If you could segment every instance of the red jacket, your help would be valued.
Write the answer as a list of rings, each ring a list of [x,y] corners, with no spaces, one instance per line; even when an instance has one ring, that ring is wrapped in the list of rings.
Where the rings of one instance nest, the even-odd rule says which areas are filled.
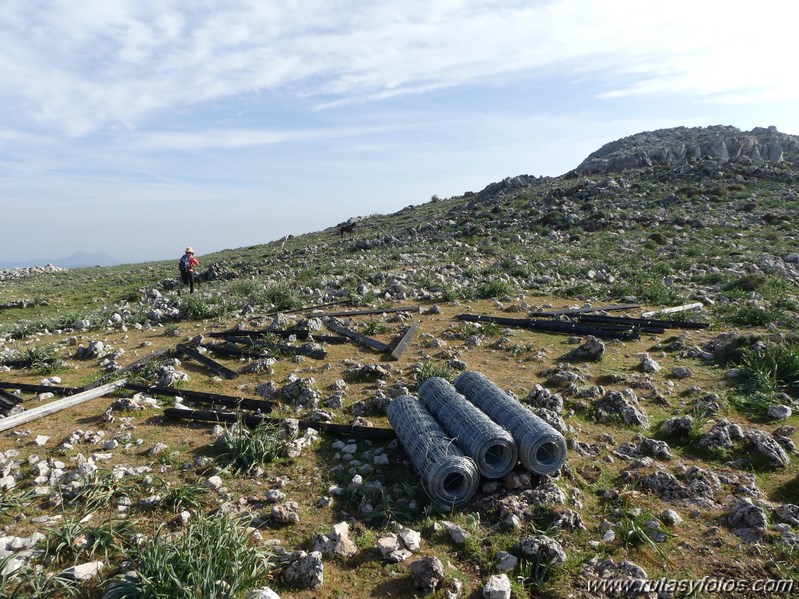
[[[188,271],[193,273],[195,265],[196,266],[200,265],[199,261],[195,258],[193,254],[190,254],[189,257]]]

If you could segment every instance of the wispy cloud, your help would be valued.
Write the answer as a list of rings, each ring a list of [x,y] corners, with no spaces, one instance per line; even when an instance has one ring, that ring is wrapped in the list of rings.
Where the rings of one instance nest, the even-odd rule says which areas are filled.
[[[709,0],[702,2],[679,0],[660,5],[630,0],[603,2],[567,0],[540,1],[452,0],[432,3],[419,0],[387,0],[376,2],[307,0],[302,2],[239,0],[202,6],[177,0],[99,0],[92,2],[6,0],[0,8],[0,91],[10,109],[0,119],[0,128],[15,120],[23,126],[53,128],[73,137],[108,128],[134,129],[166,111],[267,90],[284,90],[326,106],[355,101],[367,101],[509,77],[532,77],[545,70],[602,78],[607,86],[602,98],[680,93],[727,101],[760,95],[799,98],[799,89],[788,68],[793,25],[799,12],[792,3],[762,1],[756,6]],[[266,133],[253,143],[271,143]],[[183,137],[187,146],[202,141]]]

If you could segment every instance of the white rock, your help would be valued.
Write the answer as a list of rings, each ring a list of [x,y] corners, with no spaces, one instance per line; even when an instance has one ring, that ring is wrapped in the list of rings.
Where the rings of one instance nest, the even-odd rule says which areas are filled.
[[[268,587],[263,588],[254,590],[250,592],[246,595],[246,599],[280,599],[280,596],[274,591]]]
[[[67,569],[63,573],[64,576],[79,581],[86,581],[95,577],[100,571],[104,567],[105,563],[101,561],[95,561],[77,565]]]
[[[35,441],[36,445],[40,447],[44,445],[49,441],[50,437],[48,436],[43,435],[39,435],[35,438],[34,443]]]
[[[484,599],[510,599],[511,595],[511,584],[510,580],[506,574],[502,573],[502,574],[491,576],[484,587],[483,592]]]
[[[792,410],[789,406],[785,405],[773,405],[768,408],[767,413],[769,417],[779,420],[784,420],[788,418],[792,415]]]

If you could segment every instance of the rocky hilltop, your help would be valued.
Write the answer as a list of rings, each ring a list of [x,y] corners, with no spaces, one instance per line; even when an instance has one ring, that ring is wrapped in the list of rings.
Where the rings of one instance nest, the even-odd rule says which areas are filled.
[[[718,125],[707,127],[679,127],[639,133],[606,144],[588,156],[576,169],[578,174],[619,172],[634,168],[657,165],[674,166],[704,160],[711,160],[719,164],[731,162],[746,166],[764,162],[775,164],[786,162],[799,165],[799,136],[781,133],[773,126],[765,128],[759,127],[745,133],[735,127]]]

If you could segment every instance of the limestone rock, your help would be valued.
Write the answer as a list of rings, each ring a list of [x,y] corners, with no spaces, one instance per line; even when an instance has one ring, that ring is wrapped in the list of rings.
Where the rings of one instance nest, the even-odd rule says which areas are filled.
[[[413,588],[419,591],[424,595],[430,594],[437,590],[443,583],[445,576],[443,564],[437,557],[431,556],[426,556],[410,564]]]

